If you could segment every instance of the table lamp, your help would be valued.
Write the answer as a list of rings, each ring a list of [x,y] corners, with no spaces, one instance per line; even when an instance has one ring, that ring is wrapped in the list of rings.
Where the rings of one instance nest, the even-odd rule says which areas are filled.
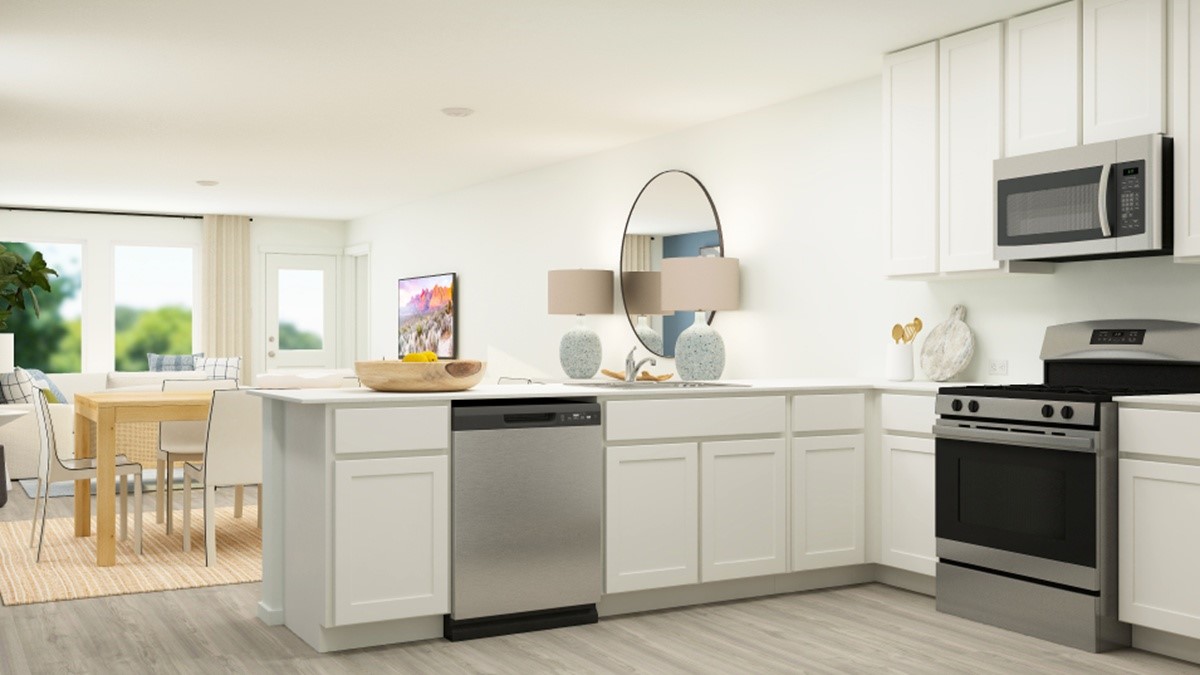
[[[578,319],[575,327],[563,335],[560,344],[560,363],[565,373],[572,379],[588,379],[594,376],[601,366],[602,352],[599,336],[585,324],[583,317],[588,314],[611,314],[613,310],[613,274],[611,270],[574,269],[570,270],[551,270],[548,274],[548,313],[559,315],[576,315]]]
[[[676,368],[682,380],[715,380],[720,377],[725,365],[725,348],[720,334],[707,323],[706,311],[735,310],[739,305],[739,259],[719,257],[693,257],[689,258],[665,258],[662,262],[662,307],[667,310],[691,310],[697,312],[692,325],[680,334],[675,345]]]
[[[622,291],[627,315],[637,316],[634,328],[635,333],[646,349],[658,355],[665,355],[662,335],[651,327],[648,320],[648,315],[660,315],[664,313],[661,300],[662,287],[661,272],[651,271],[628,271],[622,273]]]

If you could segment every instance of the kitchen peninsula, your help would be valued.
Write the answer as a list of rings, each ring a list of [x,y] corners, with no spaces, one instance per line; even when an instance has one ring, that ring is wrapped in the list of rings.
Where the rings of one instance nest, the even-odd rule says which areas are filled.
[[[442,637],[444,616],[449,612],[451,405],[456,401],[560,398],[597,400],[602,406],[605,475],[604,586],[598,609],[602,616],[880,580],[931,594],[934,564],[933,455],[932,427],[937,383],[875,383],[865,380],[756,380],[681,388],[568,385],[485,385],[457,393],[389,394],[362,389],[260,390],[265,402],[263,581],[259,617],[268,624],[286,626],[320,652]]]

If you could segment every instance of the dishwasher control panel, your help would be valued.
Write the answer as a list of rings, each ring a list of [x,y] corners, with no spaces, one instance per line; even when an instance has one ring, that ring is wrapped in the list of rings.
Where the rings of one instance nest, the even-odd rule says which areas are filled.
[[[571,427],[600,426],[602,417],[601,406],[593,399],[547,399],[503,400],[456,401],[452,405],[452,431],[490,430],[507,429]]]
[[[558,414],[560,425],[574,425],[572,424],[587,425],[598,424],[600,420],[600,412],[564,412]]]

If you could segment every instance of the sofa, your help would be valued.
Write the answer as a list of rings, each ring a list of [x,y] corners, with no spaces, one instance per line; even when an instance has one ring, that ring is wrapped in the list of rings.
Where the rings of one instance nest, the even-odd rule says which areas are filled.
[[[50,374],[50,378],[70,402],[76,394],[112,390],[160,390],[164,379],[205,379],[205,371],[163,371],[159,372],[127,372]],[[8,480],[36,478],[38,471],[37,463],[39,452],[37,425],[33,404],[1,404],[7,409],[23,409],[29,411],[27,415],[0,427],[0,445],[4,446]],[[136,424],[122,424],[117,426],[117,450],[148,468],[154,468],[158,446],[158,423],[140,423]],[[74,408],[71,402],[49,404],[51,420],[54,427],[60,456],[68,458],[74,454]]]

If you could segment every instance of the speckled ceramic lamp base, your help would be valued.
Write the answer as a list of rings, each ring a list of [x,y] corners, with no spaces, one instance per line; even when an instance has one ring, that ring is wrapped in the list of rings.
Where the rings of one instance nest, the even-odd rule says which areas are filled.
[[[725,364],[725,348],[720,334],[707,324],[706,312],[698,312],[693,324],[679,335],[675,347],[676,368],[681,379],[690,381],[701,380],[716,380],[720,378]]]
[[[643,315],[639,317],[635,329],[635,333],[646,349],[657,355],[663,355],[663,337],[649,325],[647,317]]]
[[[564,334],[560,342],[560,363],[565,373],[572,379],[588,379],[593,377],[599,370],[602,358],[601,344],[599,336],[592,330],[581,323]]]

